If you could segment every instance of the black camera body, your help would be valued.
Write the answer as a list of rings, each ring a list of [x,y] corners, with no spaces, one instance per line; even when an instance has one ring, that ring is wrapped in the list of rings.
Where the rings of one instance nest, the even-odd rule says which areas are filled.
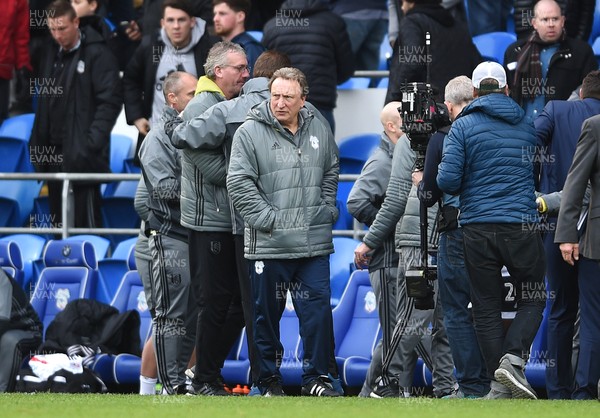
[[[416,169],[422,169],[426,151],[431,135],[438,129],[438,117],[439,111],[438,106],[435,101],[433,91],[431,85],[423,82],[404,83],[400,89],[402,94],[401,101],[402,105],[398,109],[402,118],[402,129],[409,139],[411,148],[416,152],[417,156]]]
[[[411,147],[416,152],[415,170],[422,170],[424,166],[425,154],[432,135],[441,127],[449,124],[448,113],[445,106],[436,104],[434,93],[430,84],[421,82],[404,83],[401,87],[402,96],[401,101],[402,105],[398,108],[403,122],[402,129],[407,136]],[[434,309],[434,288],[432,283],[437,277],[437,268],[428,266],[427,261],[427,208],[421,204],[421,234],[422,266],[418,267],[412,266],[405,273],[405,278],[408,296],[414,299],[416,309],[425,310]]]
[[[434,297],[434,293],[433,280],[437,280],[437,269],[434,267],[410,267],[405,273],[405,277],[407,292],[408,296],[414,299],[416,309],[421,310],[427,310],[435,308]]]

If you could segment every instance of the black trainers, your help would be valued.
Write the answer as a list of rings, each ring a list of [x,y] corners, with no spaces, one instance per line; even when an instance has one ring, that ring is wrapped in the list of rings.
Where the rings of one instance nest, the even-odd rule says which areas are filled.
[[[318,377],[302,387],[301,392],[302,396],[333,397],[337,397],[342,396],[336,391],[335,391],[327,376],[320,376]]]
[[[231,394],[224,389],[223,384],[217,381],[211,382],[204,382],[198,383],[192,380],[192,384],[188,387],[188,395],[218,396],[231,396]]]
[[[267,397],[279,397],[286,396],[285,391],[284,393],[281,383],[282,382],[278,379],[272,379],[269,383],[267,388],[262,396]]]
[[[511,363],[505,354],[501,360],[498,368],[494,373],[495,379],[510,389],[512,393],[512,398],[523,399],[537,399],[537,395],[526,379],[523,369]]]
[[[400,389],[397,380],[393,379],[389,380],[387,383],[382,379],[372,392],[368,395],[372,398],[395,398],[400,397]]]

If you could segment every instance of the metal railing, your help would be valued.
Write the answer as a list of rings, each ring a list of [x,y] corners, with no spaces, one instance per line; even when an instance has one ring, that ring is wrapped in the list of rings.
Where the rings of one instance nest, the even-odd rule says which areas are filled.
[[[0,235],[25,233],[38,234],[60,234],[63,239],[75,234],[114,235],[136,235],[140,232],[138,228],[73,228],[73,199],[71,187],[72,182],[83,181],[97,181],[103,183],[108,183],[118,181],[139,181],[141,174],[118,174],[110,173],[102,174],[80,173],[0,173],[0,180],[26,180],[49,181],[62,181],[62,226],[49,228],[27,226],[23,227],[0,227]],[[366,232],[355,219],[352,230],[334,230],[333,235],[338,236],[349,236],[359,240]],[[359,175],[349,174],[344,174],[340,176],[340,181],[355,181]]]

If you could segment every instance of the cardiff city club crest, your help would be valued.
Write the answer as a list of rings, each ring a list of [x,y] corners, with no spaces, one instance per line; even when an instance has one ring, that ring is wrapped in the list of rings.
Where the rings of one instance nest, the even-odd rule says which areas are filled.
[[[56,291],[56,306],[59,310],[63,310],[65,308],[69,301],[70,297],[70,290],[66,288],[61,288]]]
[[[365,311],[369,313],[372,313],[376,308],[377,307],[375,295],[373,291],[370,291],[366,293],[365,298]]]
[[[255,270],[257,274],[262,274],[264,269],[264,262],[260,261],[256,261],[255,264]]]
[[[313,149],[317,150],[319,147],[319,139],[316,137],[311,135],[309,141],[310,139],[310,143],[313,148]]]
[[[62,249],[62,254],[64,257],[68,257],[70,255],[71,251],[71,246],[69,245],[64,245]]]

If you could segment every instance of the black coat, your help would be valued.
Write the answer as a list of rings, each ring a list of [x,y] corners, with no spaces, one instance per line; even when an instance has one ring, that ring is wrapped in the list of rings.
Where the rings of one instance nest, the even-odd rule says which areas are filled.
[[[445,85],[453,78],[462,75],[471,76],[474,69],[483,59],[473,42],[465,24],[454,19],[449,12],[439,5],[417,4],[414,8],[407,12],[405,17],[401,20],[398,38],[394,45],[390,68],[389,86],[385,102],[401,100],[400,86],[407,82],[427,82],[427,65],[429,63],[430,83],[437,92],[436,97],[437,101],[443,101]],[[428,51],[426,48],[426,32],[430,32],[431,44]]]
[[[590,35],[592,29],[596,0],[557,0],[566,19],[565,26],[566,32],[569,37],[587,41]],[[515,0],[514,7],[515,31],[519,40],[528,37],[531,33],[532,28],[530,20],[533,16],[533,8],[536,2],[533,0]]]
[[[151,35],[145,35],[128,64],[123,76],[125,109],[127,123],[132,125],[136,119],[144,118],[149,119],[152,114],[153,99],[155,90],[156,76],[165,45],[160,36],[160,30]],[[213,42],[206,30],[193,49],[198,78],[204,74],[204,64]]]
[[[568,99],[572,92],[580,85],[584,78],[589,72],[598,68],[598,64],[590,45],[586,42],[571,38],[566,38],[560,45],[558,50],[551,58],[544,86],[547,91],[545,94],[545,99],[546,103],[551,100],[564,100]],[[513,90],[516,67],[511,63],[516,63],[520,52],[527,39],[521,39],[510,45],[505,52],[504,63],[509,87]],[[522,99],[519,105],[523,105]]]
[[[68,303],[64,310],[58,313],[54,319],[49,325],[45,337],[45,341],[39,350],[43,352],[66,352],[71,345],[83,345],[95,349],[99,348],[101,352],[110,354],[129,353],[140,356],[141,350],[141,345],[139,333],[140,321],[139,312],[132,310],[122,313],[112,306],[90,299],[77,299]]]
[[[283,4],[279,13],[276,17],[268,21],[264,26],[262,42],[267,49],[273,49],[288,55],[293,66],[301,70],[306,76],[309,87],[308,100],[319,109],[331,110],[336,106],[337,92],[337,85],[343,83],[351,77],[354,71],[354,58],[344,20],[338,15],[330,11],[327,6],[319,0],[287,0]]]
[[[37,110],[29,146],[38,157],[45,147],[50,146],[49,127],[49,119],[53,117],[51,105],[53,93],[59,93],[66,104],[65,127],[66,131],[63,141],[62,170],[66,172],[80,172],[95,173],[110,172],[109,158],[110,134],[121,110],[122,102],[122,91],[118,65],[116,59],[107,46],[102,36],[89,26],[81,27],[81,47],[75,52],[73,63],[68,70],[64,91],[54,92],[40,90]],[[49,39],[42,58],[40,73],[41,80],[52,80],[53,63],[59,48],[53,40]],[[44,172],[49,171],[49,163],[43,159],[31,159],[37,171]]]

